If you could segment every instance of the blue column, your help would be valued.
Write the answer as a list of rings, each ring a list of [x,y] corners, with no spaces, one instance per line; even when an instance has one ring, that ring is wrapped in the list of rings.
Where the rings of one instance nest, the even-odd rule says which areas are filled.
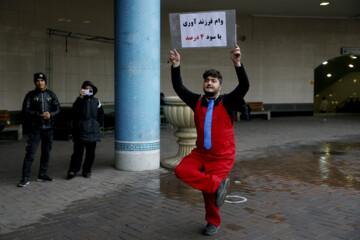
[[[114,23],[115,47],[115,138],[115,168],[123,170],[138,171],[156,169],[160,167],[160,0],[114,0],[115,25]]]

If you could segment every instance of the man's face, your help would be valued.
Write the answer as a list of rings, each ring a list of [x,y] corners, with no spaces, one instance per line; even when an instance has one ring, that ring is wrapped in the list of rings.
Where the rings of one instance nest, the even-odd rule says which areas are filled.
[[[206,97],[211,98],[216,98],[220,93],[220,89],[221,91],[222,86],[219,81],[218,78],[216,78],[212,76],[208,76],[204,81],[203,89],[206,96]]]
[[[45,80],[38,78],[40,79],[37,79],[35,83],[37,88],[43,90],[44,90],[46,85]]]

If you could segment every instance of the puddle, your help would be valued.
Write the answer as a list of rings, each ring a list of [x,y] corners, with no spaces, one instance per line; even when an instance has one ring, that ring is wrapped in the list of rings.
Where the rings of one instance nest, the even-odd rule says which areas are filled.
[[[272,192],[275,191],[284,191],[296,194],[296,186],[311,184],[335,187],[350,188],[360,190],[360,142],[326,142],[328,143],[317,144],[313,146],[307,146],[291,147],[287,150],[283,147],[271,150],[271,157],[262,158],[254,160],[236,161],[232,170],[229,175],[231,181],[230,194],[242,196],[245,192],[248,196],[254,195],[256,191]],[[169,198],[180,199],[193,204],[202,204],[202,194],[197,190],[192,188],[178,180],[172,170],[160,175],[160,191],[166,194]]]
[[[360,142],[348,142],[344,143],[334,142],[329,142],[314,146],[300,147],[287,152],[281,149],[276,157],[262,158],[257,160],[241,161],[236,162],[230,174],[232,182],[240,181],[243,184],[232,184],[232,191],[240,190],[250,193],[256,190],[269,191],[294,191],[288,183],[290,180],[299,184],[303,183],[347,188],[360,189]],[[248,186],[247,182],[253,181],[256,177],[265,178],[266,182],[273,183],[279,181],[276,189],[273,188],[274,184],[271,184],[273,189],[268,189],[267,186],[256,186],[256,188]]]
[[[161,173],[160,180],[160,192],[165,193],[168,198],[177,199],[193,204],[197,205],[203,203],[203,197],[201,192],[195,189],[180,181],[175,175],[173,171],[169,171],[168,173]]]

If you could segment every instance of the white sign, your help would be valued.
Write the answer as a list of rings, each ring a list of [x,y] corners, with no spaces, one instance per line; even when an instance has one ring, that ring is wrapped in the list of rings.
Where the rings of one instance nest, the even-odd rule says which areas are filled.
[[[341,48],[341,54],[344,55],[349,55],[351,54],[356,55],[360,55],[360,48],[352,47],[343,47],[345,48]]]
[[[220,12],[204,12],[198,13],[180,14],[180,22],[181,44],[182,48],[205,47],[227,47],[226,18],[226,13],[223,11]]]

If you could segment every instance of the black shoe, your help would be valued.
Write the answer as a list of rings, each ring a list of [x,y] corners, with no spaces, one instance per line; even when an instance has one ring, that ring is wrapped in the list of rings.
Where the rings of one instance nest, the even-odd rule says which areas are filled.
[[[26,187],[29,183],[29,178],[22,178],[19,184],[18,183],[18,187]]]
[[[38,182],[52,182],[54,179],[46,175],[39,175],[37,179]]]
[[[91,172],[84,172],[82,173],[83,177],[88,178],[92,177],[91,176]]]
[[[228,178],[224,179],[223,179],[216,192],[216,197],[215,204],[217,207],[221,207],[225,201],[226,196],[229,188],[230,186],[230,179]]]
[[[72,172],[68,172],[67,175],[67,179],[71,179],[75,177],[76,175],[76,173]]]
[[[216,226],[216,225],[209,223],[208,223],[205,228],[203,232],[204,235],[213,235],[217,233],[219,228],[219,227]]]

